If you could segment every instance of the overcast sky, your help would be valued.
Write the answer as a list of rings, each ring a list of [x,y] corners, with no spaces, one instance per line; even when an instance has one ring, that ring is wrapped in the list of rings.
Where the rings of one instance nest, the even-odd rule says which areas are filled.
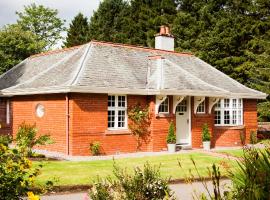
[[[25,5],[29,5],[31,3],[41,4],[51,8],[58,9],[59,13],[59,17],[66,20],[67,26],[69,23],[78,12],[81,12],[88,17],[92,16],[93,10],[96,10],[101,0],[0,0],[0,27],[1,27],[6,24],[8,24],[15,23],[17,19],[17,15],[14,12],[23,10],[23,6]]]

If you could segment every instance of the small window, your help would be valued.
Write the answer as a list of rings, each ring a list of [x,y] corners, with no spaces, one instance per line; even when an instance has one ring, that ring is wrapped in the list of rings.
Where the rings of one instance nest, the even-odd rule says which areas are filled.
[[[205,113],[205,101],[204,101],[200,103],[197,108],[197,113],[201,114],[200,113],[202,114]]]
[[[159,109],[159,113],[169,113],[169,98],[168,97],[160,104]]]
[[[127,113],[126,104],[127,106],[126,100],[127,102],[126,96],[122,95],[108,95],[108,128],[111,129],[122,129],[126,128],[126,123],[127,119],[126,115]]]
[[[187,101],[186,100],[182,100],[177,106],[176,108],[176,112],[186,112],[187,110]]]

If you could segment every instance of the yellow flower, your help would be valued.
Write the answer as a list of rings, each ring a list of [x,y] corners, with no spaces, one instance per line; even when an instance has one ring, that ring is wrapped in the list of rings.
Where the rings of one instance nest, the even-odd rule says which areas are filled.
[[[31,200],[40,200],[39,196],[38,195],[34,195],[34,193],[32,192],[28,192],[27,195],[28,195],[28,199]]]

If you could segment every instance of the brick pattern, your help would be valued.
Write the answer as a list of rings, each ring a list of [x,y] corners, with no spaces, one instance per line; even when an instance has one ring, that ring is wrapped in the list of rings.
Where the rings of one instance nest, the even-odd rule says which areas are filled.
[[[134,136],[127,130],[115,131],[108,131],[107,124],[107,115],[108,105],[107,101],[108,97],[107,94],[72,94],[70,98],[70,114],[71,118],[70,139],[70,155],[89,155],[90,153],[89,147],[91,143],[95,141],[99,141],[101,145],[103,154],[114,154],[122,152],[132,152],[136,151],[137,143]],[[147,97],[145,96],[131,96],[127,96],[128,107],[139,103],[142,105],[146,105]],[[144,141],[141,148],[143,151],[147,150],[147,145]]]
[[[113,154],[131,152],[135,152],[137,144],[135,137],[131,134],[129,130],[113,131],[108,131],[107,124],[107,94],[85,94],[73,93],[68,95],[69,97],[68,105],[69,113],[69,155],[90,155],[89,147],[91,142],[98,141],[101,143],[101,149],[103,154]],[[13,135],[15,134],[19,125],[24,121],[31,124],[36,123],[40,133],[50,133],[56,143],[40,148],[63,153],[67,153],[67,134],[66,136],[67,120],[66,114],[67,104],[66,97],[64,94],[50,95],[43,95],[23,96],[13,97],[12,102],[13,118]],[[206,114],[194,114],[194,97],[191,98],[192,148],[202,148],[202,127],[204,123],[208,124],[212,137],[212,146],[230,146],[241,145],[240,136],[240,131],[245,131],[246,137],[246,143],[248,143],[250,131],[257,129],[257,121],[256,100],[244,100],[244,127],[214,127],[214,116],[213,111],[208,115],[208,98],[206,98]],[[151,116],[150,134],[146,141],[142,142],[141,151],[160,151],[167,148],[166,139],[170,122],[176,120],[172,110],[173,98],[169,95],[170,114],[155,114],[155,96],[151,96],[127,95],[128,108],[129,107],[138,103],[142,105],[149,105]],[[45,106],[45,115],[41,118],[37,117],[35,111],[36,107],[39,103]],[[1,113],[0,120],[3,120],[3,113],[5,113],[2,102],[0,108]]]
[[[12,134],[12,115],[10,115],[10,123],[8,124],[7,125],[6,112],[7,108],[6,110],[7,100],[9,99],[4,98],[0,98],[0,135],[3,135]],[[10,100],[10,114],[12,113],[12,104]]]
[[[211,112],[210,115],[208,109],[209,99],[207,98],[205,98],[205,114],[196,114],[194,111],[194,97],[191,97],[191,120],[192,126],[191,124],[192,143],[192,147],[195,148],[202,148],[202,128],[205,123],[207,123],[211,136],[213,137],[214,120],[214,116]],[[211,145],[213,148],[213,143]]]
[[[57,151],[62,153],[66,153],[66,143],[65,130],[66,126],[65,103],[65,95],[61,94],[55,95],[57,94],[51,95],[44,95],[22,96],[17,96],[12,99],[13,103],[13,136],[15,136],[19,125],[24,122],[31,124],[36,124],[40,134],[50,134],[53,140],[54,140],[54,144],[49,145],[45,146],[39,147],[40,148],[52,151]],[[45,114],[42,118],[36,117],[36,107],[39,103],[45,106]]]

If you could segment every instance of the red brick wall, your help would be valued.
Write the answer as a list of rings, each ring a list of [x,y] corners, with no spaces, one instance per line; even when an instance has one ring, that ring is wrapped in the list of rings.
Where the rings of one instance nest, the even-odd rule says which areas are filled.
[[[69,151],[70,155],[90,155],[89,144],[95,141],[101,142],[102,152],[105,154],[112,154],[136,151],[136,147],[137,143],[134,137],[129,131],[107,131],[107,94],[80,94],[74,93],[69,95],[69,108],[70,112],[69,125]],[[36,123],[40,133],[50,133],[55,142],[55,144],[42,147],[52,151],[58,151],[62,153],[67,153],[66,126],[66,100],[64,94],[52,94],[50,95],[17,96],[12,99],[13,115],[13,133],[16,133],[18,126],[24,121],[31,124]],[[194,98],[191,98],[192,148],[202,148],[202,142],[201,135],[203,123],[207,123],[212,135],[212,146],[229,146],[240,145],[240,130],[235,128],[221,127],[214,127],[214,113],[208,114],[208,98],[206,98],[206,114],[194,114]],[[143,142],[141,149],[143,151],[160,151],[166,149],[166,138],[170,122],[176,120],[172,110],[173,99],[170,95],[170,114],[155,115],[155,96],[143,96],[127,95],[128,106],[134,105],[139,102],[143,105],[149,105],[152,118],[150,127],[151,133],[147,141]],[[249,142],[249,132],[257,129],[257,121],[256,100],[244,100],[244,119],[246,138],[246,142]],[[36,117],[35,110],[38,103],[45,105],[45,116],[41,118]],[[0,103],[0,111],[5,112],[3,108],[3,103]],[[0,118],[3,121],[3,114]]]
[[[107,113],[108,105],[107,98],[108,98],[107,94],[72,94],[70,97],[70,112],[71,116],[70,123],[71,121],[70,132],[70,155],[90,155],[89,144],[95,141],[99,141],[101,144],[103,154],[114,154],[122,152],[135,152],[137,143],[134,137],[129,131],[108,131],[107,124]],[[147,101],[147,96],[132,96],[128,95],[127,97],[128,107],[139,103],[145,106]],[[147,150],[147,144],[144,143],[141,148],[143,151]]]
[[[57,151],[62,153],[66,153],[66,143],[65,130],[66,126],[65,101],[65,94],[53,94],[51,95],[42,95],[22,96],[18,96],[13,98],[13,136],[16,134],[18,127],[21,123],[25,121],[27,123],[32,124],[36,124],[40,134],[50,134],[55,143],[44,147],[43,145],[42,149],[46,149],[52,151]],[[45,115],[41,118],[37,117],[35,111],[36,107],[39,103],[45,106]]]
[[[12,134],[12,115],[10,115],[10,123],[8,125],[7,123],[6,114],[6,110],[7,100],[9,99],[4,98],[0,98],[0,135]],[[10,114],[12,113],[12,104],[9,100],[10,108]]]
[[[211,136],[213,136],[214,120],[214,116],[213,114],[209,114],[208,109],[209,100],[207,97],[205,100],[205,114],[195,114],[194,111],[194,97],[191,97],[191,123],[192,144],[192,148],[202,148],[202,128],[205,123],[208,124],[209,129]],[[212,144],[211,144],[212,146],[214,145]]]

